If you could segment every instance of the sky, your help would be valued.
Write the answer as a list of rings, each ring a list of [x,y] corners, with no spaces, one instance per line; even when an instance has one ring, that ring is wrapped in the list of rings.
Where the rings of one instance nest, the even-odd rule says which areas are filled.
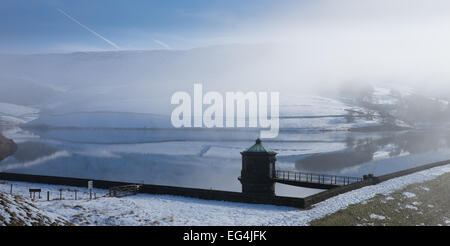
[[[2,0],[0,4],[0,53],[37,53],[60,52],[117,50],[185,49],[212,45],[234,43],[302,42],[306,44],[322,42],[357,42],[356,46],[369,45],[373,40],[391,45],[399,45],[413,41],[422,46],[424,42],[440,40],[448,41],[450,34],[450,2],[441,0],[422,1],[418,0],[342,0],[338,1],[330,0],[190,0],[183,1],[171,0],[160,1],[150,0],[76,0]]]
[[[209,1],[205,0],[173,1],[135,0],[131,1],[119,0],[60,0],[2,0],[0,4],[0,52],[7,53],[65,52],[87,50],[113,50],[119,48],[124,50],[141,49],[182,49],[220,43],[234,37],[231,31],[239,29],[246,24],[268,16],[273,10],[274,5],[278,6],[287,5],[289,1],[277,3],[265,0],[252,0],[248,1],[228,0]]]

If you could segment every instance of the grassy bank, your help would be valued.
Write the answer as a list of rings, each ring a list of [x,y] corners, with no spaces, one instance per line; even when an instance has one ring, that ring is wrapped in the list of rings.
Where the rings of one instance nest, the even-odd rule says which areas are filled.
[[[389,226],[404,225],[408,226],[425,225],[435,226],[438,225],[450,225],[450,174],[444,174],[435,179],[421,183],[409,185],[403,189],[387,195],[378,195],[371,199],[361,204],[355,204],[337,212],[311,222],[310,225],[315,226],[344,226],[373,225],[378,226],[385,225]]]

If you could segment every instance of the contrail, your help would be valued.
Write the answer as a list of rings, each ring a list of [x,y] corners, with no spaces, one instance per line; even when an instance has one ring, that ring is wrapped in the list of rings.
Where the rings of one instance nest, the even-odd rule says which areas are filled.
[[[114,47],[115,49],[120,50],[120,47],[113,42],[109,40],[103,36],[86,26],[81,23],[77,20],[62,10],[60,9],[57,10],[60,12],[68,18],[82,27],[96,36],[100,38],[106,42],[110,45]]]
[[[156,43],[165,48],[165,49],[169,49],[170,51],[171,47],[169,45],[159,40],[153,39],[155,43]]]

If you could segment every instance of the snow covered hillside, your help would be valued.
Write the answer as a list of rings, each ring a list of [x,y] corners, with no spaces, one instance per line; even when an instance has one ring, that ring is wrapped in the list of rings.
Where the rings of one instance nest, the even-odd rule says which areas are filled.
[[[170,117],[161,115],[120,112],[74,112],[76,113],[40,115],[41,117],[26,124],[28,126],[38,126],[61,127],[92,128],[171,128],[170,123]]]
[[[294,104],[284,104],[280,105],[280,129],[314,130],[346,130],[353,127],[373,125],[380,125],[380,120],[376,118],[369,119],[363,118],[355,118],[350,121],[346,116],[351,111],[356,111],[362,114],[366,114],[369,112],[363,108],[349,105],[334,99],[311,95],[299,95]],[[145,114],[121,112],[74,112],[76,113],[52,114],[42,114],[40,118],[27,123],[26,126],[37,127],[41,126],[54,127],[96,128],[173,128],[170,122],[170,115]]]
[[[318,204],[309,210],[302,210],[289,207],[212,201],[175,196],[142,194],[121,198],[114,198],[106,197],[107,190],[94,189],[98,199],[88,200],[88,193],[86,188],[78,188],[78,200],[74,200],[74,187],[68,187],[18,182],[12,182],[14,189],[14,194],[28,196],[28,188],[41,188],[45,193],[50,190],[52,199],[58,198],[59,194],[58,188],[63,188],[63,200],[50,200],[42,199],[31,202],[28,198],[23,200],[42,211],[50,218],[56,218],[52,221],[60,220],[64,224],[62,217],[77,225],[248,225],[289,226],[306,225],[313,220],[335,212],[350,205],[363,202],[373,197],[377,194],[387,194],[411,184],[433,179],[442,174],[450,172],[450,164],[390,180],[377,185],[369,186],[333,197]],[[6,206],[16,206],[17,202],[11,200],[11,196],[7,196]],[[9,192],[9,184],[0,184],[0,192]]]
[[[0,191],[0,226],[63,226],[72,225],[72,223],[67,220],[63,217],[59,215],[46,211],[42,209],[38,208],[34,202],[29,199],[19,195],[11,195]]]
[[[364,108],[345,103],[339,100],[315,95],[298,95],[298,97],[285,99],[291,102],[290,104],[280,104],[280,129],[316,130],[346,130],[357,127],[366,126],[375,126],[381,124],[381,119],[374,117],[370,118],[358,117],[350,117],[350,112],[356,112],[359,114],[368,114],[372,112]]]

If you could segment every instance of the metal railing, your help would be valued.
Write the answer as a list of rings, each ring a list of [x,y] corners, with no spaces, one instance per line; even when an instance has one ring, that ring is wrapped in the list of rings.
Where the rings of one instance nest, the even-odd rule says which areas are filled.
[[[359,182],[363,181],[363,178],[346,176],[328,175],[324,174],[306,173],[292,171],[276,170],[275,179],[286,181],[302,182],[309,183],[328,184],[341,186]]]

